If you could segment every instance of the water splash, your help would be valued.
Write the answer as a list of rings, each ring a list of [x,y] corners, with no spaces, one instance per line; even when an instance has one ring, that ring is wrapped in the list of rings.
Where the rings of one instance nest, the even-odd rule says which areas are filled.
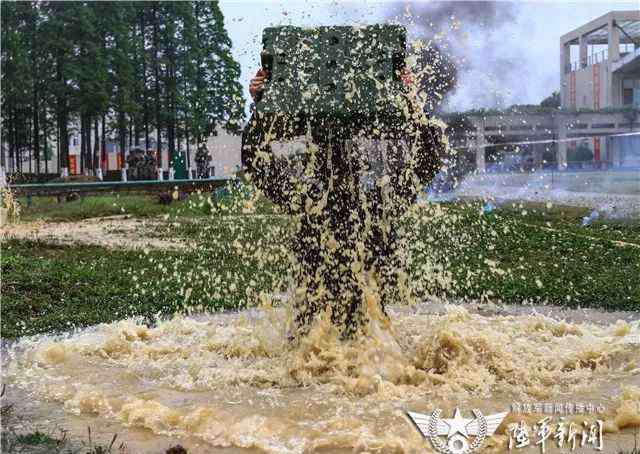
[[[188,447],[191,452],[211,452],[212,447],[237,448],[274,453],[297,453],[321,450],[375,450],[413,453],[427,446],[403,416],[403,410],[427,411],[436,407],[451,409],[456,404],[503,411],[514,401],[597,401],[606,407],[607,430],[611,432],[640,426],[637,404],[640,386],[640,349],[629,341],[640,335],[638,322],[620,322],[601,325],[557,320],[540,314],[488,316],[450,305],[444,313],[435,313],[432,305],[389,307],[392,323],[372,314],[365,337],[344,342],[335,326],[322,316],[299,345],[291,345],[284,327],[291,316],[288,310],[269,306],[247,312],[195,317],[176,317],[151,327],[131,319],[60,337],[43,336],[20,340],[7,351],[3,377],[15,399],[29,399],[33,421],[51,420],[54,414],[74,432],[82,433],[87,424],[119,431],[136,453],[166,448],[167,437]],[[491,443],[504,449],[506,435],[502,426]],[[594,311],[585,317],[595,319],[603,314]]]

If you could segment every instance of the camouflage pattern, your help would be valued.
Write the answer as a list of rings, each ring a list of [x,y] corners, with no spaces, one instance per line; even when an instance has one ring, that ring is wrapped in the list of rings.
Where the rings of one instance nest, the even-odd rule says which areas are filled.
[[[418,194],[440,168],[439,156],[442,152],[441,129],[427,122],[424,113],[415,109],[399,76],[404,64],[404,28],[380,25],[361,28],[341,27],[320,27],[312,30],[293,27],[270,28],[264,31],[263,66],[272,72],[243,135],[242,162],[251,181],[284,212],[292,215],[297,227],[291,246],[295,260],[293,272],[296,281],[295,306],[295,335],[305,334],[318,314],[328,310],[332,321],[345,338],[354,337],[367,323],[368,313],[363,276],[373,276],[377,282],[380,313],[385,314],[385,305],[406,298],[399,284],[406,276],[406,247],[401,222],[403,214],[415,203]],[[289,157],[275,155],[272,148],[274,141],[288,141],[300,136],[307,137],[307,152],[300,166]]]
[[[385,113],[391,115],[398,115],[404,104],[398,105],[397,95],[403,91],[403,85],[398,73],[404,63],[406,32],[403,27],[392,25],[375,25],[364,27],[350,27],[346,26],[307,28],[289,26],[264,29],[262,58],[263,66],[271,73],[265,84],[264,94],[257,106],[258,113],[273,114],[286,112],[314,117],[325,115],[335,118]]]

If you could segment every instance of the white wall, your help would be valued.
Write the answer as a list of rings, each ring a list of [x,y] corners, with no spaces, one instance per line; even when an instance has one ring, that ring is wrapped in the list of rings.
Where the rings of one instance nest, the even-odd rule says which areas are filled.
[[[228,176],[234,174],[241,163],[241,135],[234,135],[227,133],[224,129],[219,128],[217,136],[211,136],[207,141],[207,145],[212,157],[211,166],[215,166],[215,176]],[[191,152],[191,159],[193,160],[195,156],[195,152]]]

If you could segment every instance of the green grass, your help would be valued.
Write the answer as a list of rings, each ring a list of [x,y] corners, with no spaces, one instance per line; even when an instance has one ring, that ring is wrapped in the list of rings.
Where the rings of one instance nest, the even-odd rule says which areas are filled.
[[[585,208],[564,206],[560,205],[547,208],[545,203],[528,203],[524,204],[515,202],[503,205],[499,210],[505,215],[512,216],[520,222],[536,225],[540,227],[558,229],[568,233],[614,241],[622,241],[640,244],[640,222],[636,219],[599,220],[587,227],[582,226],[582,218],[589,215],[592,210]]]
[[[117,434],[112,437],[111,441],[108,445],[96,443],[92,440],[90,428],[88,428],[87,439],[71,439],[67,437],[67,433],[60,429],[54,430],[49,434],[36,430],[32,432],[24,433],[15,433],[4,424],[0,436],[0,449],[2,453],[11,454],[23,453],[38,454],[106,454],[122,452],[126,445],[123,443],[116,443],[117,438]]]
[[[544,211],[533,206],[500,209],[489,215],[479,215],[480,204],[470,206],[448,205],[443,208],[459,217],[444,230],[438,228],[438,222],[428,223],[422,228],[422,235],[432,238],[424,258],[444,264],[453,276],[451,288],[428,287],[429,292],[468,298],[488,297],[506,302],[542,302],[571,306],[588,306],[609,309],[640,310],[640,247],[621,246],[615,241],[628,241],[640,246],[637,236],[640,223],[614,224],[606,229],[603,223],[586,228],[580,226],[579,221],[584,214],[580,209],[561,207]]]
[[[32,205],[28,208],[26,199],[22,197],[18,200],[21,206],[20,222],[26,222],[40,220],[59,222],[71,222],[90,218],[112,216],[125,214],[140,217],[149,217],[167,214],[178,214],[186,211],[191,215],[198,215],[197,210],[192,209],[188,201],[176,201],[169,205],[163,205],[158,202],[158,197],[150,195],[132,195],[120,196],[116,194],[110,195],[91,196],[68,202],[58,203],[56,197],[33,197]],[[191,199],[195,199],[198,195],[194,195]]]
[[[26,222],[41,219],[48,221],[75,221],[87,218],[126,214],[130,214],[142,217],[162,214],[167,208],[158,204],[149,196],[130,196],[120,197],[116,195],[104,195],[87,197],[70,202],[58,203],[55,197],[33,197],[31,207],[27,206],[27,198],[18,198],[21,208],[20,220]]]
[[[254,216],[235,216],[238,208],[231,197],[211,205],[207,200],[194,199],[180,207],[183,212],[173,211],[165,224],[154,233],[158,237],[172,239],[180,236],[197,241],[200,247],[183,250],[117,250],[85,245],[57,245],[44,242],[12,239],[3,243],[0,261],[2,272],[2,336],[9,338],[51,331],[62,331],[103,322],[108,322],[132,316],[143,316],[149,320],[183,310],[217,310],[243,307],[248,303],[247,288],[271,288],[278,285],[277,278],[285,274],[286,257],[274,255],[271,267],[265,268],[260,260],[249,256],[255,250],[247,247],[239,249],[232,247],[234,240],[248,246],[271,236],[270,243],[276,244],[275,234],[289,223],[288,219],[276,218],[269,221]],[[218,217],[221,212],[235,215],[231,217]],[[271,222],[268,231],[262,229],[265,222]],[[213,210],[214,215],[204,216]],[[200,217],[191,217],[194,212]]]
[[[215,211],[238,211],[236,205],[246,198],[247,189],[239,189],[229,186],[224,188],[220,188],[217,196],[210,193],[193,193],[181,200],[176,200],[167,206],[159,203],[157,194],[152,195],[136,194],[112,194],[87,196],[74,201],[59,203],[56,197],[44,196],[33,197],[30,207],[25,197],[17,198],[21,208],[20,222],[28,222],[38,220],[53,222],[72,222],[90,218],[120,215],[129,215],[137,217],[151,217],[165,215],[180,217],[195,217],[208,215]],[[261,201],[256,208],[258,212],[272,212],[272,207],[267,201]]]
[[[137,252],[125,251],[112,251],[99,247],[83,246],[73,247],[28,241],[11,240],[4,244],[2,258],[3,292],[3,309],[2,332],[4,338],[53,330],[59,331],[139,314],[167,313],[175,309],[175,301],[171,299],[132,299],[132,280],[126,271],[131,267],[137,268],[144,265]]]
[[[170,218],[152,233],[161,238],[183,238],[192,242],[193,247],[176,251],[139,251],[111,250],[96,246],[57,245],[21,240],[5,241],[0,262],[2,269],[2,336],[8,338],[43,332],[58,331],[140,315],[150,320],[182,310],[214,310],[245,307],[256,303],[260,291],[283,290],[287,285],[288,268],[286,244],[291,234],[292,219],[282,216],[254,216],[242,214],[242,197],[231,197],[215,204],[197,198],[169,207]],[[568,207],[547,208],[541,205],[506,205],[487,215],[482,214],[478,203],[440,205],[444,216],[431,207],[424,210],[410,224],[414,235],[410,282],[419,298],[435,295],[460,299],[489,299],[511,303],[534,302],[640,311],[640,247],[620,246],[617,240],[640,245],[640,221],[598,222],[586,228],[579,223],[586,210]],[[144,203],[133,197],[125,202],[128,208],[142,216],[156,208],[133,208]],[[269,214],[272,207],[263,202],[257,211]],[[66,220],[75,215],[75,211],[66,211]]]
[[[31,433],[19,435],[16,437],[18,442],[22,444],[29,445],[47,445],[54,446],[57,444],[57,440],[46,434],[36,431]]]

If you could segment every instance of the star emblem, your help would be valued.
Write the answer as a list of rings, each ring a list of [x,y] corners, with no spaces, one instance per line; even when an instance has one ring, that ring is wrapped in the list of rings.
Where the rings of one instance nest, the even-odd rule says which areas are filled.
[[[449,430],[447,435],[448,439],[458,433],[459,433],[466,438],[468,438],[467,425],[473,421],[472,419],[467,419],[462,417],[459,408],[456,408],[454,412],[454,417],[451,419],[443,419],[441,420],[449,426]]]
[[[429,415],[408,411],[407,415],[412,422],[426,439],[430,440],[437,453],[462,454],[471,454],[477,452],[485,439],[493,434],[509,412],[496,413],[485,416],[477,409],[473,409],[474,419],[462,418],[459,408],[455,408],[453,418],[447,419],[441,419],[442,410],[436,409]],[[469,442],[470,437],[475,437],[472,446]],[[447,437],[445,442],[439,437]]]

